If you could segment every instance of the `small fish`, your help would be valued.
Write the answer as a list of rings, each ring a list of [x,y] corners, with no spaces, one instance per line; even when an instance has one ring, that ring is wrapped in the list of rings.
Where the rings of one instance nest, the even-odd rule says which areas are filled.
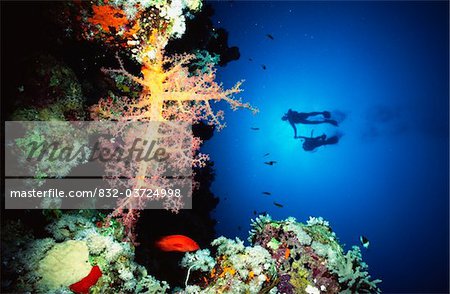
[[[199,249],[199,246],[195,241],[188,237],[183,235],[170,235],[162,238],[156,242],[156,247],[163,251],[170,252],[168,251],[186,252],[195,251]]]
[[[266,38],[267,37],[272,40],[274,40],[274,37],[270,34],[266,34]]]
[[[269,192],[262,192],[262,194],[267,195],[271,195],[271,193]]]
[[[271,154],[269,153],[267,153],[262,156],[265,157]]]
[[[360,241],[363,247],[367,249],[368,249],[370,243],[368,239],[365,236],[361,235],[360,237]]]
[[[238,230],[241,231],[242,229],[242,227],[240,226],[238,226]]]
[[[276,163],[278,162],[275,161],[267,161],[269,162],[264,162],[264,164],[268,165],[272,165],[271,166],[275,164]]]
[[[256,131],[261,129],[256,127],[251,127],[250,129]]]
[[[255,209],[253,213],[255,214],[253,215],[267,215],[267,212],[265,211],[259,212],[258,213]]]
[[[253,59],[252,58],[248,58],[249,61],[253,61]]]
[[[273,202],[274,205],[281,208],[283,207],[283,205],[279,203],[275,202]]]
[[[263,70],[266,70],[267,68],[265,64],[262,64],[261,66]]]

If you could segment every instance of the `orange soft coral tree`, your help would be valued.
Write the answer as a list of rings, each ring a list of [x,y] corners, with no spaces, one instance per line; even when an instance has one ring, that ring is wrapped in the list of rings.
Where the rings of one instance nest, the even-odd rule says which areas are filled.
[[[242,91],[240,82],[230,89],[224,89],[216,80],[216,72],[213,64],[208,64],[201,71],[191,72],[188,67],[195,57],[193,54],[181,54],[170,56],[165,55],[164,48],[170,38],[176,35],[169,28],[174,27],[179,19],[184,20],[182,14],[170,19],[164,11],[173,11],[173,5],[168,8],[163,6],[149,8],[149,11],[141,10],[131,26],[136,29],[132,41],[128,40],[125,44],[119,40],[123,50],[129,50],[133,59],[141,64],[141,73],[137,76],[129,73],[120,59],[118,68],[102,70],[117,79],[124,80],[135,89],[139,89],[139,94],[132,97],[122,97],[112,96],[101,100],[91,108],[91,115],[94,120],[109,120],[125,122],[152,122],[151,126],[135,129],[130,132],[123,132],[120,126],[116,133],[124,144],[133,144],[137,138],[151,138],[158,144],[166,146],[168,158],[165,163],[140,161],[126,162],[108,162],[106,168],[108,177],[114,186],[123,185],[124,188],[136,190],[143,189],[164,189],[189,184],[190,188],[197,185],[192,182],[192,167],[202,167],[210,157],[199,152],[201,139],[193,136],[186,127],[201,121],[215,126],[220,130],[225,126],[223,110],[215,111],[212,104],[221,101],[227,103],[232,109],[247,108],[255,114],[258,110],[234,97]],[[122,36],[127,36],[126,18],[118,8],[96,6],[92,17],[88,18],[88,23],[103,31],[107,37],[105,42],[114,41],[110,37],[111,33]],[[129,231],[129,237],[133,240],[132,230],[141,209],[145,208],[149,197],[127,197],[120,200],[117,207],[109,217],[120,217]],[[162,201],[164,208],[177,212],[185,205],[184,197],[161,197],[157,195],[149,199]],[[191,177],[187,177],[188,182],[171,180],[167,177],[169,171],[176,174],[189,167]],[[106,145],[115,143],[104,141]]]
[[[140,97],[128,103],[119,103],[112,99],[103,100],[92,108],[93,117],[97,119],[120,119],[146,121],[163,121],[172,120],[193,123],[204,121],[215,125],[219,130],[224,127],[222,111],[214,112],[211,103],[226,101],[234,111],[240,108],[248,108],[254,113],[258,112],[256,108],[251,107],[249,103],[244,103],[239,99],[233,99],[234,95],[242,92],[241,86],[242,82],[238,82],[235,86],[227,90],[223,89],[222,85],[216,82],[215,70],[213,64],[209,64],[209,70],[192,74],[188,71],[188,64],[196,57],[192,54],[183,54],[168,57],[164,55],[164,50],[158,47],[150,46],[143,51],[148,52],[141,69],[141,77],[134,76],[128,73],[119,58],[120,69],[105,69],[104,72],[123,75],[142,87],[142,91]]]
[[[215,125],[219,129],[224,128],[223,111],[214,111],[212,103],[224,101],[234,110],[241,108],[247,108],[255,114],[258,110],[232,96],[241,92],[240,82],[230,89],[226,90],[216,80],[215,71],[210,64],[209,70],[203,72],[189,73],[188,64],[195,56],[188,54],[182,54],[169,57],[164,55],[164,50],[160,48],[157,42],[143,51],[147,57],[143,59],[143,63],[140,77],[128,73],[120,60],[118,69],[104,69],[106,73],[125,76],[141,87],[140,97],[134,99],[122,98],[110,99],[103,99],[91,108],[93,119],[100,120],[135,121],[148,122],[184,122],[192,124],[202,121]],[[188,166],[202,166],[209,157],[199,152],[201,142],[200,138],[189,137],[184,129],[171,126],[171,135],[162,137],[154,132],[150,135],[166,146],[178,146],[170,150],[171,157],[169,161],[171,166],[157,167],[153,164],[139,163],[134,166],[119,166],[115,163],[109,170],[114,171],[116,176],[122,177],[126,175],[130,179],[125,184],[136,189],[166,187],[170,187],[175,183],[163,177],[158,177],[158,174],[164,174],[168,168],[173,169],[178,169]],[[122,216],[126,224],[133,224],[136,220],[136,211],[144,206],[143,199],[134,197],[121,200],[113,216]],[[165,198],[164,207],[176,212],[182,207],[183,203],[180,198]],[[151,200],[159,200],[154,196]],[[190,138],[189,144],[185,143]]]

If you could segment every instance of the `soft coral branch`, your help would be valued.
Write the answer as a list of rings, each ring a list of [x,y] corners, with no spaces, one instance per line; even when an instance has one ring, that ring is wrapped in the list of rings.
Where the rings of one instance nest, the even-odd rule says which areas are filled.
[[[119,69],[103,69],[107,73],[123,75],[140,86],[142,90],[139,97],[134,99],[122,98],[110,99],[104,99],[91,108],[93,118],[124,121],[161,122],[163,127],[165,122],[183,122],[192,124],[203,121],[216,126],[219,130],[225,126],[223,110],[214,111],[211,102],[225,101],[233,111],[243,107],[255,113],[259,110],[233,96],[242,92],[241,86],[242,82],[238,82],[234,87],[225,90],[222,85],[216,82],[216,71],[212,69],[205,72],[198,71],[194,74],[190,73],[188,66],[195,56],[188,53],[166,57],[162,47],[158,47],[157,36],[153,36],[154,42],[143,48],[143,52],[150,52],[142,61],[141,76],[134,76],[127,71],[119,57]],[[168,136],[154,131],[132,135],[124,140],[130,142],[135,136],[154,138],[165,146],[174,146],[167,149],[171,155],[169,166],[161,166],[154,163],[140,162],[129,165],[112,164],[109,168],[109,173],[115,173],[119,177],[124,175],[129,179],[126,183],[127,187],[135,189],[150,188],[155,189],[173,187],[174,183],[160,176],[169,170],[178,170],[187,166],[191,167],[203,167],[209,159],[207,155],[199,153],[201,141],[188,134],[182,126],[172,126]],[[136,197],[122,199],[112,216],[123,215],[123,222],[131,229],[137,219],[136,212],[145,206],[145,200]],[[163,206],[167,209],[177,212],[183,205],[182,198],[165,198]],[[152,200],[162,200],[156,198]]]

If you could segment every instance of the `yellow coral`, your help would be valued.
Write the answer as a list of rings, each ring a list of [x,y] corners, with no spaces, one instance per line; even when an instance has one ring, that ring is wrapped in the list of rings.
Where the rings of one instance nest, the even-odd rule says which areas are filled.
[[[79,281],[88,275],[92,267],[91,266],[88,259],[89,254],[87,245],[85,241],[80,241],[70,240],[65,242],[57,244],[53,247],[39,263],[37,271],[37,274],[43,278],[39,281],[40,288],[48,290],[59,288],[63,286],[68,286]]]
[[[234,276],[236,272],[237,271],[233,268],[231,267],[224,267],[223,272],[218,276],[221,278],[227,275],[227,273],[231,275],[232,276]]]
[[[252,279],[255,275],[253,271],[250,271],[248,277],[249,275],[249,279]]]
[[[309,276],[309,272],[301,266],[298,262],[294,262],[292,265],[292,270],[290,274],[291,276],[290,282],[294,288],[295,289],[295,293],[304,294],[302,293],[307,293],[305,289],[306,289],[307,286],[311,284],[309,280],[308,281]]]

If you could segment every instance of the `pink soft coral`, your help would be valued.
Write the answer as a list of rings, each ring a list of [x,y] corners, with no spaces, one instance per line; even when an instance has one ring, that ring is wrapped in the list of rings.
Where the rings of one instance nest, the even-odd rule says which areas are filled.
[[[230,89],[226,90],[216,82],[216,75],[211,63],[209,70],[202,72],[190,73],[188,67],[194,56],[189,54],[176,55],[169,57],[165,56],[163,48],[164,38],[160,42],[155,30],[148,45],[142,49],[144,57],[142,61],[141,77],[135,76],[126,71],[121,61],[119,69],[104,69],[108,73],[125,76],[140,86],[142,90],[138,98],[134,99],[106,99],[102,100],[91,108],[93,118],[97,120],[116,120],[124,122],[158,122],[151,129],[138,133],[128,133],[123,139],[126,144],[130,144],[137,138],[151,138],[164,146],[172,146],[169,151],[170,157],[165,165],[157,165],[144,162],[134,162],[130,164],[118,163],[110,163],[107,168],[109,177],[115,178],[124,177],[129,180],[120,182],[127,188],[138,189],[155,189],[189,185],[192,189],[192,180],[176,181],[165,178],[169,170],[182,170],[188,168],[204,166],[209,157],[198,152],[201,144],[201,140],[192,136],[186,126],[202,121],[215,125],[219,130],[225,126],[223,122],[223,111],[214,112],[211,102],[226,101],[234,111],[239,108],[248,108],[255,114],[258,110],[232,96],[242,91],[240,82]],[[126,227],[131,228],[135,224],[138,210],[143,208],[148,199],[140,197],[129,197],[121,200],[111,216],[122,216]],[[164,208],[177,212],[184,204],[181,198],[165,198],[163,204]],[[184,124],[170,124],[170,122],[184,122]],[[151,200],[162,200],[158,196]]]

